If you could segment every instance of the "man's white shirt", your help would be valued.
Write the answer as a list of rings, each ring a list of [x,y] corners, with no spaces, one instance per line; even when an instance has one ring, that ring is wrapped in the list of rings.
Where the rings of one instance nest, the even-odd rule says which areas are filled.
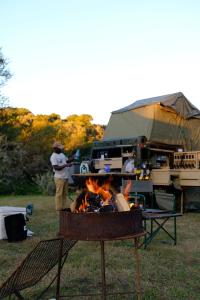
[[[53,152],[50,158],[50,161],[53,167],[54,165],[60,166],[64,165],[68,159],[63,153],[60,153],[58,154],[54,152],[54,154]],[[54,170],[54,177],[57,178],[68,179],[69,177],[69,169],[70,168],[66,167],[61,170],[56,170],[53,168]]]

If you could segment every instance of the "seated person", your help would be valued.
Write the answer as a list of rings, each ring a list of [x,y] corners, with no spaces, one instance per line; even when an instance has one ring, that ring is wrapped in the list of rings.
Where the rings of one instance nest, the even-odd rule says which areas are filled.
[[[129,158],[125,161],[125,162],[123,166],[123,172],[128,173],[132,173],[134,172],[135,164],[134,156]]]

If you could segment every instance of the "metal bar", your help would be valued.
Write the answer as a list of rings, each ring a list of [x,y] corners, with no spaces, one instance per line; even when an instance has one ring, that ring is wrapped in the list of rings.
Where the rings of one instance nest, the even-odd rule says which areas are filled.
[[[58,260],[58,272],[57,279],[56,294],[56,300],[59,300],[60,298],[60,280],[62,265],[62,257],[63,243],[63,239],[60,239],[60,247],[58,255],[59,255]]]
[[[164,222],[160,224],[158,221],[154,220],[154,221],[158,226],[159,231],[161,229],[172,239],[175,241],[175,237],[170,234],[163,226],[168,220],[170,218],[167,218]]]
[[[100,241],[101,249],[101,268],[102,284],[102,300],[106,300],[106,283],[105,268],[105,256],[104,245],[104,241]]]

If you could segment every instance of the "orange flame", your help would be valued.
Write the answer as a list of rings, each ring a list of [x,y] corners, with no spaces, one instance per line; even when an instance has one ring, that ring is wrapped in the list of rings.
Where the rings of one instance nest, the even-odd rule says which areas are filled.
[[[87,199],[88,193],[86,193],[85,197],[82,201],[82,203],[79,207],[78,212],[85,212],[88,205]]]
[[[122,194],[124,194],[124,198],[128,201],[130,200],[130,192],[132,185],[132,181],[129,179],[127,182],[127,183],[124,189],[124,193]],[[129,206],[132,207],[139,207],[139,203],[138,202],[137,197],[136,195],[134,203],[130,203]]]
[[[124,192],[123,193],[126,200],[128,201],[129,197],[130,189],[131,191],[132,181],[129,179],[127,182],[126,187],[125,185]]]
[[[86,186],[89,191],[93,193],[101,195],[103,199],[103,201],[107,201],[111,199],[112,195],[109,190],[110,188],[110,184],[109,182],[105,182],[102,186],[99,186],[98,182],[99,181],[91,178],[90,178],[86,180]]]

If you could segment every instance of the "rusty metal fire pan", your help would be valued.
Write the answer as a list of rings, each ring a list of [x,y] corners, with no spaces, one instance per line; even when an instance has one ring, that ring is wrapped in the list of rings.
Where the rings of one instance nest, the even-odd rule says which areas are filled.
[[[77,213],[73,213],[62,211],[60,213],[60,223],[59,236],[63,237],[67,239],[80,240],[89,240],[93,241],[118,239],[139,234],[143,232],[142,219],[142,213],[140,209],[136,209],[132,211],[118,212],[109,212],[99,213],[89,212]]]

